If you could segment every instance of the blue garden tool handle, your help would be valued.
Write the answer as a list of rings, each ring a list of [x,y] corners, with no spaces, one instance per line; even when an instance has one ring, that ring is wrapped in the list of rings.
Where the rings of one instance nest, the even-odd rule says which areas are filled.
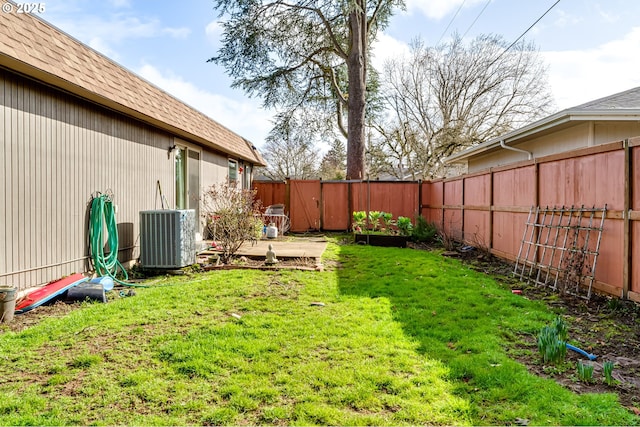
[[[597,359],[597,356],[593,354],[587,352],[581,349],[570,344],[566,343],[566,345],[567,349],[571,350],[580,354],[586,357],[590,360],[592,361]]]

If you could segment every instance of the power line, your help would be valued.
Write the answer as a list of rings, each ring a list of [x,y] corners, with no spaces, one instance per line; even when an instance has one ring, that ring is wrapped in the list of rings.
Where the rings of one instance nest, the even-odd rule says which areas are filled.
[[[556,6],[561,0],[558,0],[550,7],[530,26],[512,43],[494,60],[492,64],[495,62],[503,55],[508,51],[528,32]]]
[[[490,4],[491,0],[487,0],[487,1],[485,5],[465,32],[462,36],[462,39],[465,39],[464,38],[469,31],[475,24],[480,17],[484,12],[488,6]]]
[[[463,0],[463,1],[452,18],[447,26],[441,35],[436,44],[436,46],[440,44],[440,42],[458,15],[462,8],[466,2],[466,0]]]

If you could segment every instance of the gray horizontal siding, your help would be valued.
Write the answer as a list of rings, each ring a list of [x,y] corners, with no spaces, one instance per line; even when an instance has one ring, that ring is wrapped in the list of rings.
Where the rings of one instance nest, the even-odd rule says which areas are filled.
[[[171,203],[174,199],[173,159],[167,155],[167,148],[173,144],[173,137],[144,124],[0,69],[0,166],[3,176],[0,193],[0,284],[9,284],[22,289],[40,285],[74,272],[85,272],[88,267],[88,210],[92,195],[98,191],[111,190],[115,196],[121,248],[135,248],[121,252],[122,260],[137,259],[138,212],[161,207],[156,182],[160,180],[165,196]]]

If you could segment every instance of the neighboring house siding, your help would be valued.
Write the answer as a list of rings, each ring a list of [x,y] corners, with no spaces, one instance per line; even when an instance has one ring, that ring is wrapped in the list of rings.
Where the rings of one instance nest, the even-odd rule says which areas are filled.
[[[598,145],[617,140],[622,140],[640,135],[640,124],[636,121],[628,121],[630,122],[618,123],[595,123],[595,144]]]
[[[160,209],[162,203],[158,193],[158,180],[170,207],[175,203],[174,157],[168,155],[168,148],[176,142],[173,135],[0,68],[0,165],[3,175],[0,194],[0,282],[24,289],[40,285],[69,274],[88,271],[88,229],[89,207],[93,193],[111,190],[115,197],[120,243],[120,260],[126,261],[138,258],[139,210]],[[202,185],[221,179],[226,170],[227,157],[203,150],[201,166]]]
[[[633,122],[604,123],[582,122],[568,128],[559,130],[514,144],[507,144],[518,148],[532,152],[535,158],[566,152],[595,145],[599,145],[640,135],[640,124]],[[527,160],[526,154],[501,148],[497,148],[492,151],[468,159],[468,173],[474,173],[493,167],[501,166]]]

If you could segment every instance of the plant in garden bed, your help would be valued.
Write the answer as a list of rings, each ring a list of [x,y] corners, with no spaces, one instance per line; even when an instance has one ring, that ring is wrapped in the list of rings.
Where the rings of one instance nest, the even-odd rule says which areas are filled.
[[[610,361],[605,361],[603,364],[603,369],[604,381],[607,385],[611,386],[615,384],[617,380],[614,380],[612,375],[614,367],[614,363]]]
[[[578,376],[579,380],[588,383],[593,383],[593,378],[594,366],[589,363],[584,363],[580,359],[577,364],[577,368]]]
[[[360,225],[367,216],[366,211],[357,211],[353,212],[354,227],[353,227],[355,234],[354,238],[356,243],[364,244],[368,244],[376,246],[399,247],[407,247],[408,236],[397,233],[399,232],[391,227],[396,223],[393,220],[393,214],[380,211],[370,211],[368,215],[370,230]],[[382,227],[379,225],[382,220]]]
[[[378,211],[369,211],[369,224],[372,229],[375,233],[378,229],[380,225],[380,220],[384,212]]]
[[[352,230],[357,233],[372,234],[395,234],[396,232],[393,228],[395,222],[393,219],[393,214],[381,211],[368,211],[368,215],[366,211],[353,211],[352,216],[353,221]]]
[[[385,212],[381,212],[380,216],[382,220],[383,224],[383,231],[389,233],[393,232],[391,227],[396,224],[393,220],[393,216],[391,213]]]
[[[410,218],[402,216],[399,216],[396,222],[396,225],[401,235],[404,236],[410,237],[412,234],[413,229],[413,225]]]
[[[546,326],[542,328],[538,336],[538,349],[544,363],[552,363],[558,365],[565,361],[567,349],[566,346],[566,342],[568,334],[566,324],[562,318],[558,316],[550,326]]]
[[[213,185],[204,192],[202,199],[202,215],[205,219],[212,235],[218,240],[217,244],[223,250],[220,256],[223,263],[228,263],[244,241],[255,239],[258,234],[258,230],[262,228],[260,217],[260,202],[256,198],[256,191],[238,188],[234,184],[222,183]]]
[[[353,219],[353,223],[352,228],[354,232],[362,232],[367,229],[366,228],[366,222],[367,216],[365,211],[354,211],[352,215]]]
[[[413,241],[418,242],[423,242],[428,243],[434,240],[438,234],[438,230],[434,223],[429,222],[420,214],[416,219],[416,223],[412,230],[411,236]]]

